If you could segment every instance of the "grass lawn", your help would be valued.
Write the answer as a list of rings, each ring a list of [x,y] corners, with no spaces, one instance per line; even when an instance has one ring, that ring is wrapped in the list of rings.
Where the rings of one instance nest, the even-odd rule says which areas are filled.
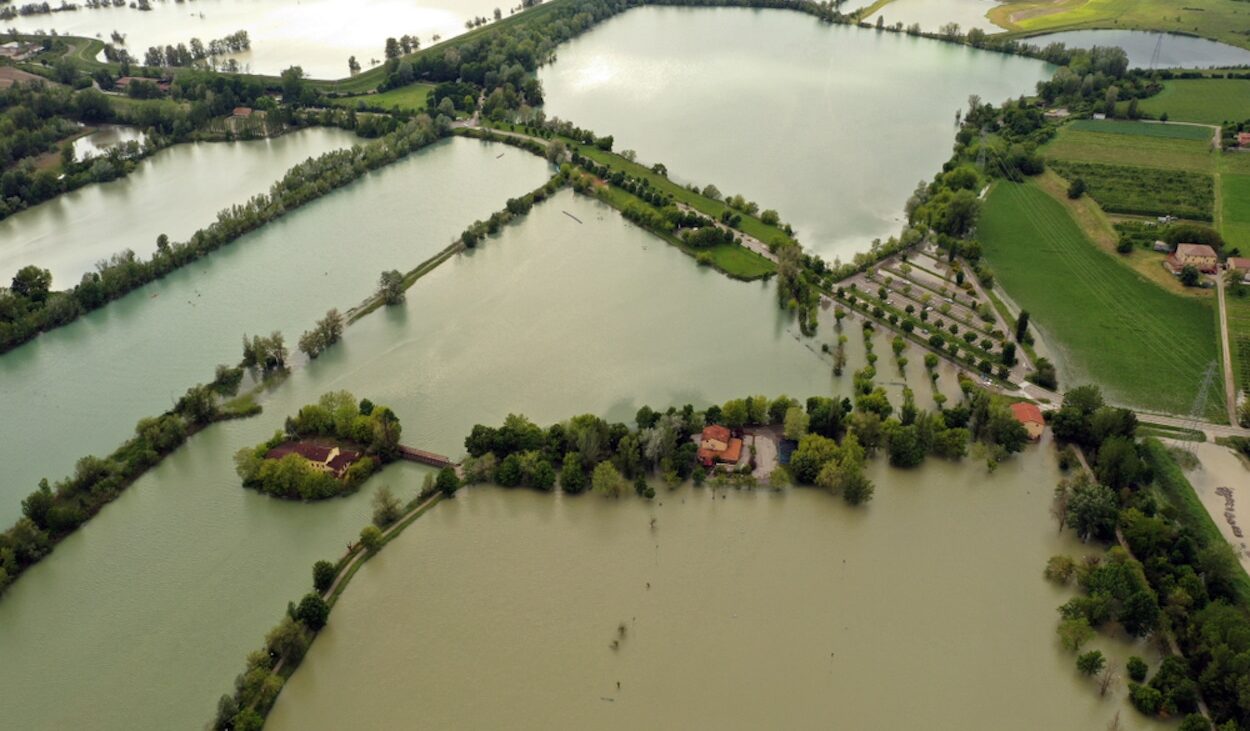
[[[1055,138],[1040,150],[1048,158],[1205,172],[1214,172],[1220,155],[1211,148],[1209,135],[1204,135],[1204,141],[1153,136],[1144,136],[1107,132],[1094,132],[1075,127],[1073,123],[1061,128]]]
[[[578,146],[580,154],[597,162],[636,177],[647,179],[656,189],[672,194],[675,200],[684,203],[718,221],[722,212],[730,209],[723,202],[707,198],[653,172],[643,165],[629,161],[613,153],[603,151],[591,145]],[[789,238],[780,228],[765,224],[757,218],[743,214],[741,225],[742,231],[766,244],[771,243],[776,237]]]
[[[427,97],[434,88],[434,84],[420,83],[416,83],[376,94],[330,99],[332,105],[353,108],[357,108],[361,103],[367,108],[379,108],[389,110],[397,108],[403,111],[421,112],[426,110]]]
[[[1019,184],[1002,182],[995,185],[984,206],[979,232],[984,253],[1003,288],[1065,354],[1069,369],[1081,380],[1098,383],[1114,401],[1174,413],[1187,412],[1207,364],[1217,358],[1216,316],[1210,301],[1172,295],[1125,267],[1086,238],[1066,209],[1034,182]],[[1224,409],[1219,399],[1211,399],[1208,416],[1218,417]]]
[[[1250,12],[1243,3],[1236,0],[1187,0],[1183,3],[1165,0],[1020,0],[997,7],[990,11],[989,18],[999,25],[1012,31],[1026,33],[1093,28],[1158,30],[1200,35],[1244,48],[1250,48],[1250,37],[1243,34]]]
[[[1250,256],[1250,174],[1235,174],[1223,173],[1221,177],[1222,200],[1221,219],[1221,232],[1228,246],[1240,248],[1243,256]]]
[[[1213,135],[1212,130],[1196,126],[1133,121],[1099,120],[1075,120],[1068,125],[1069,128],[1085,132],[1092,132],[1173,139],[1196,140],[1210,143]]]
[[[696,248],[688,246],[676,236],[652,231],[650,232],[694,257],[703,252],[709,255],[712,266],[733,278],[749,281],[766,277],[776,272],[776,267],[771,261],[742,246],[731,244],[722,244],[708,248]],[[598,189],[598,198],[621,211],[628,205],[647,206],[643,201],[627,191],[610,185],[604,185]]]
[[[1171,120],[1197,122],[1217,125],[1229,120],[1241,120],[1250,119],[1250,79],[1188,79],[1164,81],[1164,89],[1158,95],[1139,101],[1139,108],[1144,112],[1156,117],[1166,112]]]

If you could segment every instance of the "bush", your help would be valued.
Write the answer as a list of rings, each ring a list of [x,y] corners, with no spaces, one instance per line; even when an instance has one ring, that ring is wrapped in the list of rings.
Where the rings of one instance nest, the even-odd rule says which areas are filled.
[[[314,564],[313,571],[314,588],[319,592],[323,593],[330,588],[337,574],[335,566],[329,562],[321,559]]]
[[[323,628],[326,623],[330,609],[328,605],[319,594],[309,593],[302,598],[295,612],[295,618],[302,623],[309,629],[315,632]]]
[[[1163,695],[1157,690],[1146,685],[1131,682],[1129,686],[1130,690],[1129,696],[1131,702],[1136,709],[1147,716],[1156,716],[1162,708],[1163,700]]]
[[[373,552],[380,548],[382,541],[382,532],[376,525],[370,525],[362,529],[360,536],[361,543],[367,551]]]
[[[1130,680],[1140,683],[1145,681],[1148,671],[1148,665],[1142,658],[1135,656],[1131,656],[1126,663],[1127,672]]]

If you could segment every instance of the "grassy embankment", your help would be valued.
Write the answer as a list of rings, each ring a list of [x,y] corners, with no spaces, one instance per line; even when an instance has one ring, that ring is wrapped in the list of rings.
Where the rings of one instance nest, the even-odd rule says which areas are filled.
[[[357,108],[361,106],[368,108],[378,108],[388,110],[397,110],[403,112],[426,112],[427,98],[434,88],[434,84],[418,83],[376,94],[347,97],[338,97],[329,100],[330,104],[347,108]]]
[[[984,253],[1003,287],[1064,352],[1082,380],[1101,384],[1113,399],[1127,404],[1174,413],[1186,413],[1200,384],[1205,367],[1217,357],[1216,318],[1210,302],[1169,294],[1129,269],[1088,239],[1065,208],[1035,180],[1023,184],[998,182],[987,198],[979,230]],[[1207,417],[1219,418],[1224,412],[1221,398],[1210,400]]]
[[[566,138],[560,138],[570,149],[595,162],[634,177],[647,180],[654,189],[672,196],[674,200],[716,220],[729,208],[724,202],[706,197],[680,185],[640,164],[626,159],[615,153],[602,150],[592,145],[581,144]],[[673,235],[661,235],[666,241],[693,256],[703,253],[708,254],[711,266],[733,278],[748,281],[764,278],[776,273],[776,266],[768,259],[744,247],[731,244],[724,244],[695,250]],[[740,231],[766,244],[778,239],[791,240],[780,227],[767,224],[753,216],[742,214]],[[642,200],[622,189],[612,186],[604,186],[601,199],[620,210],[631,204],[647,206]],[[524,134],[512,125],[490,125],[500,131]]]
[[[1156,30],[1204,37],[1250,49],[1250,37],[1243,32],[1250,20],[1250,7],[1237,0],[1187,0],[1183,5],[1169,0],[1020,0],[996,7],[988,13],[990,20],[1017,36],[1078,29]]]

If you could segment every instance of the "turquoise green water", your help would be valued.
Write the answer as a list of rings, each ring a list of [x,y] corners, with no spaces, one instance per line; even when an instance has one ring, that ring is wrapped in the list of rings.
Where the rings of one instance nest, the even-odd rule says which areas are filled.
[[[503,201],[539,186],[550,174],[545,160],[504,147],[458,139],[442,142],[369,176],[216,252],[210,256],[69,325],[46,334],[0,359],[0,461],[6,465],[6,478],[0,485],[0,525],[9,525],[19,513],[19,502],[45,476],[55,480],[69,473],[77,459],[88,454],[107,454],[129,436],[138,418],[163,413],[189,386],[212,379],[214,364],[239,362],[242,335],[282,330],[293,353],[298,337],[331,307],[345,310],[373,292],[383,269],[408,269],[450,244],[468,222],[501,208]]]
[[[831,260],[867,250],[872,239],[897,234],[902,227],[904,204],[920,180],[930,180],[950,156],[956,110],[966,107],[970,93],[993,102],[1031,92],[1051,71],[1040,61],[991,53],[936,41],[844,26],[827,26],[795,12],[649,7],[627,11],[559,48],[557,60],[539,71],[546,95],[545,113],[615,137],[615,149],[634,149],[644,163],[662,162],[685,182],[713,183],[725,194],[739,193],[781,213],[809,249]]]
[[[266,413],[255,419],[212,426],[136,484],[13,586],[0,603],[0,687],[5,687],[5,722],[17,728],[192,728],[207,721],[249,651],[258,645],[287,602],[307,592],[312,562],[337,556],[368,518],[370,494],[385,483],[407,499],[418,489],[422,471],[407,464],[390,468],[354,497],[312,505],[275,501],[241,489],[230,458],[237,449],[265,438],[295,409],[328,390],[345,389],[395,407],[403,422],[405,443],[455,455],[473,422],[495,422],[515,410],[546,423],[587,411],[627,420],[641,404],[705,403],[750,393],[826,394],[835,386],[826,360],[795,339],[796,328],[776,310],[771,285],[737,283],[694,265],[689,258],[630,225],[601,204],[564,193],[471,255],[453,259],[409,291],[406,306],[376,312],[349,329],[343,343],[294,375],[265,402]],[[412,208],[402,199],[446,201],[412,185],[370,188],[376,195],[353,197],[354,216],[340,222],[362,232]],[[279,242],[305,230],[304,247],[317,236],[340,242],[332,196],[261,234]],[[456,143],[455,154],[475,154],[477,143]],[[862,348],[852,345],[852,364],[862,363]],[[379,195],[383,190],[397,191],[400,201]],[[493,146],[478,165],[492,164]]]

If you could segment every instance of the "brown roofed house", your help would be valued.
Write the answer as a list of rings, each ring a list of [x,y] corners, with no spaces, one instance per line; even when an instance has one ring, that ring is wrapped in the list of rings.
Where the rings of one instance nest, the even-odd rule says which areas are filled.
[[[1012,415],[1025,427],[1030,441],[1038,441],[1043,433],[1045,426],[1044,418],[1040,409],[1036,404],[1025,402],[1018,402],[1011,404]]]
[[[710,425],[703,430],[697,455],[698,461],[706,467],[712,467],[715,463],[728,464],[736,464],[741,456],[743,443],[741,439],[732,437],[732,433],[727,427],[719,425]]]

